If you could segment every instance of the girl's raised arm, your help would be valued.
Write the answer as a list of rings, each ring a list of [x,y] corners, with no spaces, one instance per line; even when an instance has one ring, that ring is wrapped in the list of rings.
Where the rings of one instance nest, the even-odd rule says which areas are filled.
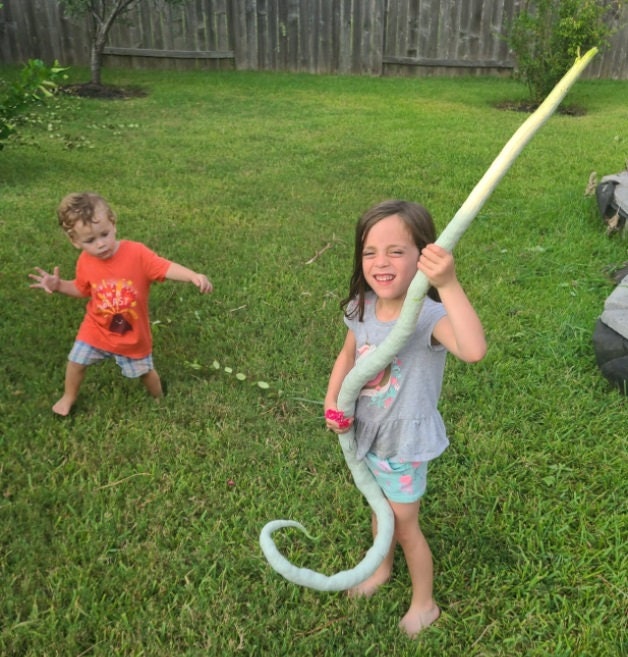
[[[482,359],[486,352],[486,344],[483,327],[478,316],[458,280],[456,275],[453,256],[443,248],[435,244],[430,244],[422,250],[417,268],[424,273],[430,282],[438,291],[447,313],[436,325],[433,332],[433,338],[448,349],[453,355],[466,362],[476,362]]]

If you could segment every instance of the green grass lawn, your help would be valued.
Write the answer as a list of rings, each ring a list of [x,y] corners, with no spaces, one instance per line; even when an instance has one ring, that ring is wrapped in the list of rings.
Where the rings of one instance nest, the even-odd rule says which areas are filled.
[[[276,74],[105,70],[106,84],[141,86],[146,97],[108,101],[63,97],[33,111],[0,156],[0,278],[2,367],[0,393],[0,654],[6,657],[264,655],[613,657],[626,653],[627,535],[626,399],[602,378],[595,364],[591,333],[612,286],[608,273],[628,259],[628,240],[606,236],[593,199],[583,195],[591,170],[603,175],[621,170],[628,155],[628,82],[580,80],[565,101],[587,108],[584,116],[555,115],[524,150],[456,249],[457,272],[485,325],[490,352],[477,366],[449,360],[441,408],[453,444],[432,466],[421,521],[436,560],[435,595],[444,612],[438,623],[411,642],[396,627],[409,602],[410,582],[400,554],[393,580],[370,601],[302,589],[285,581],[268,566],[257,544],[264,523],[282,517],[302,521],[319,541],[286,531],[277,541],[297,563],[329,573],[355,565],[371,545],[368,508],[354,487],[334,436],[324,431],[322,402],[331,366],[345,334],[338,302],[348,289],[355,219],[372,203],[391,196],[416,200],[429,207],[442,230],[526,115],[494,108],[501,101],[526,98],[525,87],[506,79],[384,79]],[[83,302],[28,289],[32,267],[59,268],[70,279],[78,253],[56,226],[55,207],[66,192],[99,191],[118,213],[118,236],[143,241],[163,255],[209,275],[215,294],[201,297],[194,287],[168,282],[154,287],[151,299],[156,365],[170,392],[159,405],[109,363],[89,371],[74,413],[65,421],[52,415],[51,406],[61,394],[65,360],[82,315]],[[87,71],[72,70],[71,81],[86,81]]]

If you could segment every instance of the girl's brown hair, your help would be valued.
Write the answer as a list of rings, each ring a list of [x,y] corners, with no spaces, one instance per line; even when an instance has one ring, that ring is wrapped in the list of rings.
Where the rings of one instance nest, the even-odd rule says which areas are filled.
[[[393,215],[397,215],[403,220],[420,252],[426,245],[436,241],[436,230],[432,217],[426,208],[419,204],[402,200],[386,200],[372,207],[361,216],[356,225],[353,272],[350,281],[348,297],[341,301],[341,307],[348,319],[357,316],[359,321],[363,321],[365,300],[365,293],[371,289],[365,279],[362,268],[362,255],[364,243],[367,235],[371,228],[381,220]],[[434,301],[441,301],[436,288],[430,287],[428,294]]]

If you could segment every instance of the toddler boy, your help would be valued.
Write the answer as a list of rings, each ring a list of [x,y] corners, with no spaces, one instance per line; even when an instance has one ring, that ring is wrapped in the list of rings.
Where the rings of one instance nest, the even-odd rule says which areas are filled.
[[[66,370],[64,394],[51,408],[58,415],[67,416],[77,398],[87,367],[108,358],[114,358],[125,377],[140,378],[148,391],[155,398],[161,397],[163,392],[160,378],[153,366],[152,353],[152,339],[148,308],[150,285],[156,281],[170,280],[194,283],[201,293],[212,293],[213,287],[207,277],[158,255],[139,242],[116,239],[116,216],[102,196],[89,192],[70,194],[63,198],[57,210],[60,225],[74,246],[82,251],[77,261],[74,281],[61,279],[58,266],[51,274],[36,266],[36,274],[28,274],[35,282],[29,287],[42,289],[51,294],[57,292],[74,297],[88,297],[86,311],[68,359]]]

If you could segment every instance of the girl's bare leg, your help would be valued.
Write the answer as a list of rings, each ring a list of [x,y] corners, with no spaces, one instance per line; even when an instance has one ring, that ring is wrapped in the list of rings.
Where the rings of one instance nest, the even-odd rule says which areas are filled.
[[[157,372],[153,369],[140,377],[144,385],[151,396],[155,398],[159,398],[163,396],[163,391],[161,381],[159,376]]]
[[[64,394],[52,407],[53,412],[61,416],[67,416],[76,400],[78,396],[79,390],[84,378],[86,366],[68,360],[66,368]]]
[[[433,564],[431,552],[426,540],[420,528],[418,520],[420,501],[408,504],[390,502],[395,516],[395,535],[404,552],[412,584],[412,598],[410,606],[406,614],[400,622],[400,628],[413,637],[437,620],[440,615],[440,611],[433,598]]]
[[[349,597],[370,597],[375,594],[378,588],[387,582],[390,578],[392,571],[396,542],[395,538],[393,537],[390,550],[376,571],[366,580],[348,591]],[[372,517],[372,528],[374,538],[377,534],[377,520],[374,514]]]

